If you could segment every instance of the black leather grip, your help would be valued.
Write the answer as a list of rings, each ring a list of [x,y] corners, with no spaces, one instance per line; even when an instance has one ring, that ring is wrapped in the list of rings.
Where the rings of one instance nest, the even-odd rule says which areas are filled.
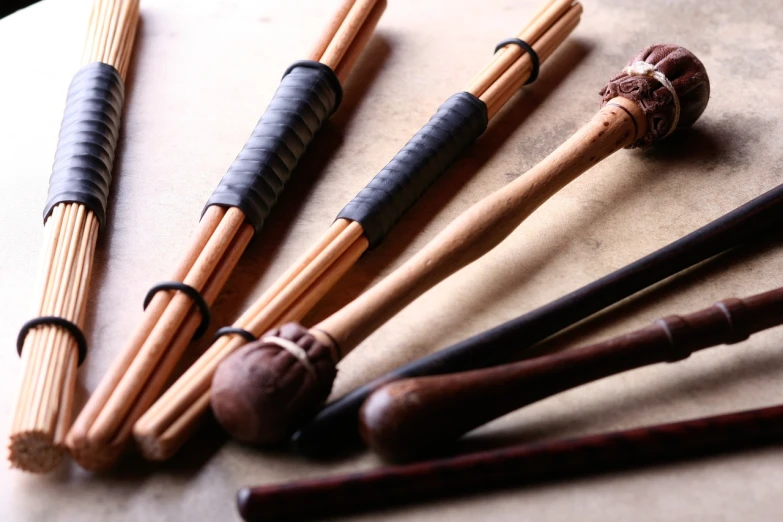
[[[205,209],[212,205],[240,208],[257,233],[261,228],[303,153],[323,124],[339,105],[342,94],[340,83],[334,72],[327,65],[311,61],[300,61],[293,64],[286,72],[272,100],[241,151],[228,170],[205,205]]]
[[[429,121],[377,175],[344,208],[337,217],[359,222],[362,226],[371,248],[379,243],[386,234],[403,215],[475,139],[483,133],[488,123],[487,107],[483,102],[468,92],[460,92],[450,97]]]
[[[92,62],[78,71],[71,82],[69,89],[43,216],[45,222],[56,204],[68,202],[81,203],[94,213],[102,228],[105,224],[107,203],[116,146],[118,141],[121,115],[124,96],[124,88],[121,76],[113,66],[100,62]]]

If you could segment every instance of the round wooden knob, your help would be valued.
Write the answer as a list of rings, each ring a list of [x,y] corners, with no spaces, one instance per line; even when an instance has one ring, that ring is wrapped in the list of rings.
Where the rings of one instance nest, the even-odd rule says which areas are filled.
[[[336,374],[335,365],[331,358],[329,347],[315,339],[306,329],[297,324],[291,323],[269,332],[259,340],[243,347],[224,360],[217,369],[212,382],[211,403],[212,409],[219,423],[235,438],[241,441],[262,444],[272,444],[284,441],[303,420],[313,415],[315,411],[328,397]],[[286,341],[290,342],[302,349],[297,355],[306,356],[308,363],[306,367],[295,354],[280,346]],[[274,341],[281,338],[283,343]]]
[[[677,128],[690,126],[701,116],[707,105],[710,93],[710,82],[703,64],[694,54],[682,47],[674,45],[658,44],[648,46],[628,61],[628,66],[641,62],[651,65],[654,70],[659,72],[668,80],[676,93],[680,108],[676,124]],[[674,122],[676,109],[672,93],[661,81],[651,76],[640,75],[629,72],[627,68],[612,78],[600,93],[603,97],[602,106],[618,96],[630,99],[639,105],[648,120],[647,132],[630,147],[646,146],[668,135]]]

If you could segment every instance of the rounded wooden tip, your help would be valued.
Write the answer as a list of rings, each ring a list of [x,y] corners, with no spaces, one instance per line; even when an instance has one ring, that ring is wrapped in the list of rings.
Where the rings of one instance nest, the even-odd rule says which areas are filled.
[[[47,473],[55,470],[60,466],[66,453],[66,449],[59,445],[54,444],[48,434],[37,431],[28,431],[12,435],[9,447],[9,460],[11,467],[33,473]]]
[[[666,44],[657,44],[646,47],[629,60],[628,67],[637,62],[645,62],[651,65],[669,80],[677,95],[680,106],[680,113],[676,128],[689,126],[696,122],[706,108],[710,94],[710,83],[704,64],[692,53],[683,47]],[[602,105],[619,96],[630,99],[638,104],[647,118],[647,133],[634,143],[631,147],[646,146],[668,135],[675,118],[675,103],[670,90],[655,78],[630,74],[624,70],[612,79],[601,92],[603,99]]]
[[[406,379],[388,384],[373,392],[362,405],[359,414],[359,431],[362,438],[370,448],[385,460],[393,462],[404,462],[417,459],[434,452],[438,446],[456,439],[443,434],[450,432],[451,424],[459,418],[459,412],[453,406],[462,402],[458,400],[448,404],[452,397],[448,390],[444,391],[438,385],[432,386],[428,382],[439,377]]]
[[[245,346],[232,354],[221,363],[213,377],[211,395],[211,406],[218,421],[229,434],[241,441],[259,444],[275,444],[283,441],[321,406],[329,394],[337,371],[331,358],[329,347],[315,339],[305,328],[292,323],[269,332],[259,340]],[[275,342],[274,337],[296,344],[308,358],[309,368],[294,354]]]
[[[242,487],[237,492],[236,497],[237,509],[241,517],[245,520],[251,520],[251,515],[252,515],[250,507],[252,502],[252,489],[247,487]]]

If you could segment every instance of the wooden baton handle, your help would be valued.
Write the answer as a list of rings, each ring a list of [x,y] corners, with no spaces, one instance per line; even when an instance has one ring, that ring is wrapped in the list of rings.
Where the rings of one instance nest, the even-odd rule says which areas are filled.
[[[507,365],[454,374],[402,380],[383,387],[368,398],[360,412],[360,432],[369,446],[389,460],[405,460],[425,454],[440,444],[453,440],[475,428],[516,409],[577,386],[632,369],[660,362],[675,362],[686,358],[694,351],[718,345],[735,343],[746,339],[751,334],[783,323],[783,287],[744,299],[727,299],[701,311],[682,316],[673,315],[659,320],[643,329],[580,349],[558,353]]]
[[[518,179],[480,201],[461,215],[399,269],[339,311],[314,327],[310,332],[324,343],[335,342],[343,357],[371,333],[422,294],[450,275],[484,255],[503,240],[543,203],[578,176],[614,152],[632,143],[646,132],[647,121],[640,107],[632,101],[619,97],[610,101],[581,129],[545,159]]]

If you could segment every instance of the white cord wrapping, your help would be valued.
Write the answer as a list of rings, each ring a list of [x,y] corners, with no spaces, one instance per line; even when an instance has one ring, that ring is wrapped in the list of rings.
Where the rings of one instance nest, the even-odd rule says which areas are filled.
[[[319,382],[321,381],[313,365],[304,349],[292,341],[282,338],[274,336],[266,336],[260,339],[263,342],[273,344],[287,351],[302,363],[306,370]]]
[[[674,102],[675,110],[673,121],[668,131],[663,137],[669,136],[677,127],[680,117],[680,102],[676,91],[670,80],[660,71],[656,69],[654,65],[643,61],[636,61],[622,70],[629,76],[643,76],[653,78],[663,85],[671,94]]]

